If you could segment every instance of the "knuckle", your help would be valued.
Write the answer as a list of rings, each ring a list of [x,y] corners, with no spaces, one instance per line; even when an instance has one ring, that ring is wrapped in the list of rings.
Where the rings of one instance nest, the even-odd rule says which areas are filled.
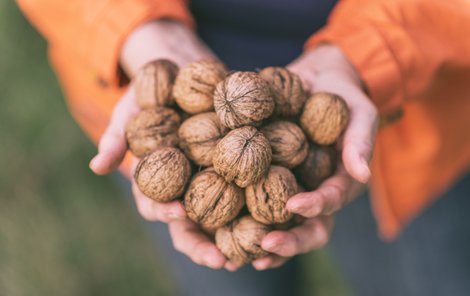
[[[319,227],[317,232],[316,235],[316,247],[318,248],[322,248],[326,246],[329,240],[329,235],[325,227]]]

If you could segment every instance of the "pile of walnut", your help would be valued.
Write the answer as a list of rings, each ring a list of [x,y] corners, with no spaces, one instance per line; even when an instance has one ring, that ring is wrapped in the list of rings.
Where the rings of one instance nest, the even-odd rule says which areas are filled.
[[[230,72],[220,63],[213,61],[198,61],[180,69],[172,62],[165,60],[157,60],[146,65],[135,78],[136,98],[142,110],[128,123],[126,135],[130,150],[141,159],[136,169],[134,178],[141,191],[150,198],[158,202],[168,202],[182,197],[188,216],[210,235],[215,234],[216,245],[231,262],[239,266],[267,254],[260,247],[260,241],[270,230],[294,224],[293,214],[286,210],[286,201],[300,191],[300,183],[306,190],[313,190],[335,171],[336,155],[334,144],[348,123],[348,110],[344,101],[338,96],[328,93],[317,93],[310,96],[304,91],[299,77],[283,68],[271,67],[256,72]]]

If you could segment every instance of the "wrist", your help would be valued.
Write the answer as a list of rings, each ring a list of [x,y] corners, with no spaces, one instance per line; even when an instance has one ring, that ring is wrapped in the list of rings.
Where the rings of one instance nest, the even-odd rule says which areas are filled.
[[[188,63],[202,59],[213,59],[214,55],[210,50],[196,35],[193,31],[180,22],[169,20],[156,20],[144,24],[135,29],[129,36],[123,45],[120,56],[120,65],[128,76],[132,78],[141,67],[152,60],[161,59],[167,59],[171,60],[181,67]]]

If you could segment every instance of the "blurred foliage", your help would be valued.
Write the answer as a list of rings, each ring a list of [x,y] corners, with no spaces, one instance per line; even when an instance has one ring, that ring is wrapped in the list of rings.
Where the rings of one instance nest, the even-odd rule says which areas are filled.
[[[0,1],[0,181],[0,295],[14,296],[19,295],[173,295],[170,279],[159,266],[159,261],[151,240],[147,238],[136,214],[123,195],[128,193],[118,189],[111,177],[98,178],[86,167],[95,150],[69,115],[56,80],[47,62],[46,43],[27,22],[12,1]],[[305,256],[304,290],[306,295],[346,295],[343,286],[336,276],[336,271],[324,251]]]

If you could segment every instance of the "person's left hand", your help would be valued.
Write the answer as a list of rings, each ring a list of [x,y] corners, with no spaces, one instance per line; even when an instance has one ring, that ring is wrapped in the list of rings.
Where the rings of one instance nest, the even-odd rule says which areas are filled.
[[[361,193],[370,177],[370,172],[368,164],[371,158],[378,124],[378,113],[376,108],[364,92],[358,74],[338,47],[330,45],[323,45],[313,50],[307,52],[288,66],[289,70],[300,76],[308,90],[315,92],[324,91],[334,93],[344,98],[350,110],[350,121],[338,144],[338,148],[341,152],[338,168],[334,175],[326,180],[315,191],[299,193],[290,198],[287,204],[287,209],[291,212],[302,216],[306,218],[303,223],[287,231],[272,231],[263,238],[261,247],[272,254],[253,261],[253,266],[259,270],[278,267],[287,261],[290,257],[323,247],[329,240],[334,222],[334,214]]]

